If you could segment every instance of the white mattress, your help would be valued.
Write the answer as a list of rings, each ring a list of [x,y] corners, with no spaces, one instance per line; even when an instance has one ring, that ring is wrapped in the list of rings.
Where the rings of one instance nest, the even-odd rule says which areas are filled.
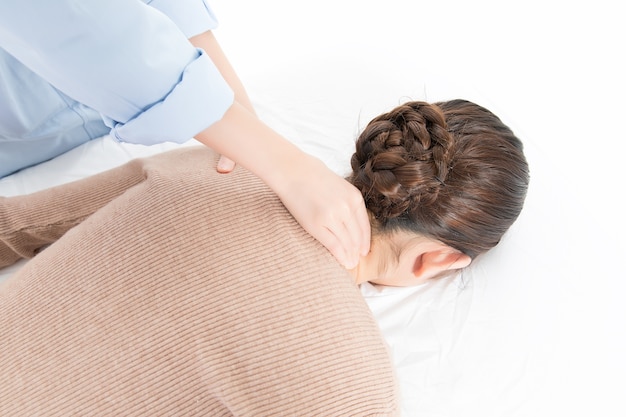
[[[623,271],[625,224],[622,210],[624,134],[621,128],[624,106],[619,107],[613,97],[625,97],[624,64],[618,57],[624,35],[614,11],[604,9],[602,0],[588,10],[567,2],[508,4],[487,1],[389,2],[332,2],[325,0],[309,3],[270,0],[262,2],[217,0],[210,2],[222,23],[216,34],[246,84],[260,117],[303,149],[323,159],[335,172],[346,174],[355,136],[370,118],[408,99],[438,100],[460,97],[485,105],[503,118],[525,142],[532,173],[531,189],[522,215],[498,247],[453,279],[406,289],[363,287],[363,293],[374,312],[393,353],[403,395],[404,417],[507,416],[625,416],[626,334],[626,275]],[[169,149],[175,145],[151,147],[121,145],[105,136],[51,161],[0,180],[0,195],[16,195],[77,179],[136,157]],[[21,264],[0,271],[0,280],[12,274]],[[603,24],[590,29],[596,20]]]

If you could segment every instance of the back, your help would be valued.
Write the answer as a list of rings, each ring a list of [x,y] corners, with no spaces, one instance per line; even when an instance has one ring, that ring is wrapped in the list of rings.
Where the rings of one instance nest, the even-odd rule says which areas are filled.
[[[334,258],[302,229],[265,185],[242,168],[228,175],[215,173],[216,155],[203,148],[185,148],[146,160],[146,180],[125,192],[37,256],[3,287],[0,296],[0,374],[4,375],[0,393],[0,415],[64,415],[69,413],[107,415],[247,415],[381,416],[394,415],[397,409],[396,387],[392,365],[377,325],[357,288]]]

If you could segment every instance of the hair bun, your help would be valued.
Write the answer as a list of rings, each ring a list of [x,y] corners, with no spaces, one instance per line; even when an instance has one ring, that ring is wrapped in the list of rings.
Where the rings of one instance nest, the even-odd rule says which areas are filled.
[[[392,219],[400,216],[410,207],[429,205],[436,200],[440,188],[444,186],[448,173],[454,142],[447,130],[445,118],[441,109],[435,105],[418,101],[406,103],[375,118],[368,124],[359,137],[356,144],[356,151],[352,157],[351,164],[353,172],[351,182],[362,192],[367,206],[377,219]]]

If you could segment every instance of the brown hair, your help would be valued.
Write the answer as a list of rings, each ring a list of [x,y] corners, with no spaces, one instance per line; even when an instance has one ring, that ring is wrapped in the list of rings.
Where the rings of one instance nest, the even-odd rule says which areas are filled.
[[[529,184],[529,170],[522,143],[500,119],[487,109],[466,100],[452,100],[432,104],[418,101],[408,102],[373,119],[359,136],[351,162],[353,172],[349,179],[361,192],[373,217],[373,233],[385,233],[400,229],[422,234],[436,239],[466,254],[472,258],[494,247],[520,214]]]

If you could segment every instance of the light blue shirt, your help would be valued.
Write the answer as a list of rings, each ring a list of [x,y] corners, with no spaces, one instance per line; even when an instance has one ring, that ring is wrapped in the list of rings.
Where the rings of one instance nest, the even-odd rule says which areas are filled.
[[[164,142],[184,142],[220,119],[233,102],[234,94],[206,53],[190,44],[187,38],[217,27],[217,20],[204,0],[20,0],[0,2],[0,178],[24,167],[47,160],[88,140],[109,133],[119,141],[149,145]]]

